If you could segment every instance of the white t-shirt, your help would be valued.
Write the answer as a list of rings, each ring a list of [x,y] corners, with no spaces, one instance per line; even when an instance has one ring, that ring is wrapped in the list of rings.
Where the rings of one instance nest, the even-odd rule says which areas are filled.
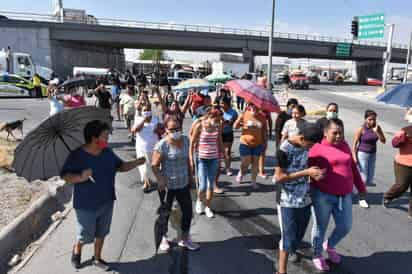
[[[136,133],[136,153],[138,154],[141,152],[152,152],[155,145],[159,140],[158,136],[154,131],[159,122],[158,118],[156,117],[152,117],[152,119],[150,123],[145,123],[141,131]],[[140,124],[144,121],[144,118],[136,115],[135,118],[134,126],[136,126]]]
[[[295,136],[295,135],[299,134],[299,130],[297,126],[297,123],[295,119],[289,119],[284,125],[284,126],[282,130],[282,135],[286,135],[289,137]],[[306,123],[307,121],[301,118],[300,123]]]

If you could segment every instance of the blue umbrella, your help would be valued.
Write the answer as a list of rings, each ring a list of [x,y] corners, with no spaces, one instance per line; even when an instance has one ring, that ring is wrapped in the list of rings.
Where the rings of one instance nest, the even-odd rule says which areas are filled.
[[[376,98],[378,102],[384,102],[384,103],[397,105],[401,107],[411,107],[412,105],[412,84],[401,84],[399,85],[394,87],[377,96]]]

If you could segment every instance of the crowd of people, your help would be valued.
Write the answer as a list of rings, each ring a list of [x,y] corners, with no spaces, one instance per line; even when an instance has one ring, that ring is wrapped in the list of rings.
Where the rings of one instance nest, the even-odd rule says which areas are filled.
[[[97,97],[97,106],[109,110],[113,107],[119,121],[124,120],[130,139],[135,142],[137,160],[128,166],[112,152],[105,154],[107,146],[106,127],[85,133],[87,143],[81,152],[77,151],[66,163],[61,176],[67,181],[75,183],[75,206],[78,223],[78,241],[73,250],[72,262],[77,268],[79,264],[82,244],[87,243],[94,237],[98,245],[95,263],[101,266],[105,265],[99,253],[110,224],[112,205],[105,209],[106,203],[113,202],[113,195],[93,193],[101,203],[89,207],[86,202],[80,202],[87,194],[91,173],[89,169],[84,170],[76,159],[88,153],[95,155],[100,153],[112,161],[110,177],[117,171],[125,171],[137,165],[145,194],[156,190],[163,193],[167,190],[165,203],[170,211],[176,199],[182,212],[180,246],[196,251],[200,246],[191,240],[190,227],[193,216],[192,199],[195,213],[214,218],[213,196],[224,192],[219,186],[219,174],[224,171],[227,176],[234,176],[237,184],[242,183],[250,168],[250,187],[258,190],[257,177],[266,178],[264,168],[266,151],[272,135],[272,116],[247,101],[244,109],[234,110],[235,98],[227,89],[219,89],[213,101],[208,93],[201,90],[188,90],[186,100],[179,102],[170,88],[156,86],[149,88],[142,84],[134,83],[128,84],[122,92],[120,85],[108,92],[103,83],[99,83],[96,89],[88,94]],[[360,207],[367,208],[367,186],[373,185],[378,142],[386,143],[384,132],[377,122],[377,113],[366,109],[362,126],[357,129],[351,148],[345,138],[344,123],[339,117],[339,106],[332,102],[326,106],[326,115],[315,122],[307,122],[305,107],[292,97],[286,104],[286,109],[277,115],[274,127],[276,150],[268,152],[276,155],[276,164],[272,181],[277,185],[277,209],[281,231],[281,240],[279,244],[279,255],[278,274],[287,273],[287,262],[300,259],[296,252],[305,234],[310,218],[313,218],[312,237],[314,268],[326,272],[330,267],[322,254],[325,250],[331,263],[340,264],[341,258],[335,247],[350,232],[352,225],[352,193],[355,187],[358,193]],[[412,147],[412,127],[408,126],[397,135],[391,143],[401,151],[394,161],[396,182],[384,196],[384,205],[388,205],[411,186]],[[234,175],[231,167],[235,130],[241,130],[237,149],[240,155],[240,171]],[[167,251],[171,247],[166,236],[162,239],[160,250]],[[330,235],[326,236],[331,215],[336,223]],[[192,197],[191,189],[192,181],[196,186],[196,198]],[[50,87],[49,99],[56,105],[55,96]],[[93,218],[84,212],[85,209],[93,209]],[[114,177],[109,178],[106,183],[114,187]],[[185,118],[188,111],[191,115],[191,123]],[[405,116],[412,121],[412,110]],[[412,201],[409,208],[409,215],[412,216]],[[89,222],[94,222],[95,227],[91,230]]]

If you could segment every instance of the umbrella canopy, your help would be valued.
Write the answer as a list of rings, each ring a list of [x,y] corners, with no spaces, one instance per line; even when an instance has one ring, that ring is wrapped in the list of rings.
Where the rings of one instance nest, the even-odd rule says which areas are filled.
[[[14,160],[12,165],[17,175],[23,177],[29,181],[38,180],[46,180],[52,177],[61,175],[59,174],[69,153],[85,143],[83,133],[83,129],[88,122],[95,120],[101,120],[111,125],[111,117],[108,111],[91,106],[87,106],[68,110],[65,110],[50,117],[44,121],[35,129],[28,133],[28,134],[15,150]]]
[[[378,102],[384,102],[384,103],[397,105],[403,107],[411,107],[412,105],[412,84],[403,84],[396,86],[377,96],[376,98]]]
[[[96,83],[96,79],[91,77],[87,77],[82,76],[78,77],[77,77],[67,80],[60,85],[59,88],[68,89],[74,87],[93,87]]]
[[[248,80],[232,80],[227,82],[224,87],[232,91],[238,96],[244,98],[248,102],[253,104],[259,108],[269,112],[280,112],[280,108],[278,103],[274,96],[272,95],[271,91],[261,87],[257,85],[253,82]]]
[[[176,90],[180,90],[197,89],[208,89],[213,88],[214,85],[208,81],[203,79],[189,79],[179,83],[179,84],[172,89]]]
[[[210,82],[215,83],[226,83],[228,81],[234,79],[231,76],[223,73],[217,73],[213,74],[213,73],[203,78]]]

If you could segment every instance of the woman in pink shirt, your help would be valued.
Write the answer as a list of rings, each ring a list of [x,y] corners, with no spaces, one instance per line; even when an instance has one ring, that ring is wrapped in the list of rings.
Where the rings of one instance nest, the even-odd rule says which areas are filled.
[[[405,118],[409,123],[410,125],[401,129],[401,131],[395,135],[392,141],[392,146],[399,149],[399,153],[396,155],[394,163],[395,179],[395,183],[391,187],[384,195],[384,199],[383,203],[385,207],[394,199],[400,196],[410,188],[411,188],[411,194],[409,204],[409,218],[412,218],[412,108],[410,108],[406,114]]]
[[[343,124],[341,120],[337,119],[329,119],[324,131],[324,138],[321,143],[314,145],[309,153],[309,166],[317,166],[324,171],[324,177],[317,181],[313,180],[311,183],[311,190],[314,218],[315,218],[312,234],[314,253],[313,263],[318,270],[325,271],[329,271],[329,266],[322,255],[322,250],[327,251],[330,261],[336,264],[340,263],[341,259],[335,248],[338,243],[350,232],[352,224],[352,195],[353,185],[355,185],[360,194],[360,201],[367,203],[364,199],[366,193],[366,189],[356,165],[352,157],[351,149],[345,141],[343,137]],[[333,217],[336,225],[328,240],[324,242],[325,236],[331,214]]]

